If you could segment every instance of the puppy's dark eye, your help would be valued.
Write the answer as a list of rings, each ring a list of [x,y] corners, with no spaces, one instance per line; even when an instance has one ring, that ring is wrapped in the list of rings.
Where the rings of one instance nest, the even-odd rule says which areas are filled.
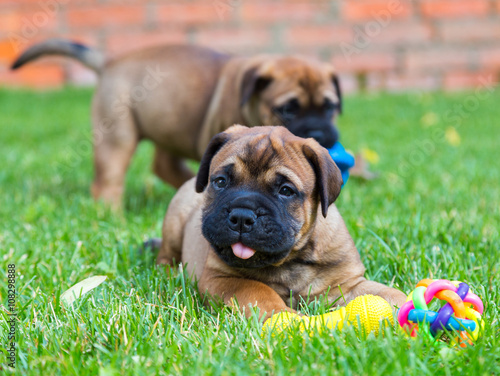
[[[281,107],[283,111],[283,112],[288,113],[293,113],[293,114],[297,113],[300,109],[300,105],[297,99],[293,99],[291,100]]]
[[[284,105],[274,108],[274,112],[284,121],[288,121],[294,118],[297,116],[300,110],[300,105],[297,99],[291,99],[291,100],[284,104]]]
[[[338,104],[332,102],[330,99],[326,98],[325,99],[323,104],[323,108],[327,111],[335,110],[338,106]]]
[[[227,180],[223,177],[219,177],[213,180],[213,184],[216,188],[221,189],[226,187],[227,185]]]
[[[295,193],[293,189],[288,186],[285,185],[280,188],[279,193],[281,195],[287,197],[293,196]]]

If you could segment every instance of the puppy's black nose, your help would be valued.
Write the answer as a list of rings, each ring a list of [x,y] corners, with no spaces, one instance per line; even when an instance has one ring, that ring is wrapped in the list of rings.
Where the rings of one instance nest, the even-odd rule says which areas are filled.
[[[228,217],[229,227],[233,230],[242,233],[251,231],[256,219],[256,214],[252,210],[244,208],[236,208],[231,210]]]

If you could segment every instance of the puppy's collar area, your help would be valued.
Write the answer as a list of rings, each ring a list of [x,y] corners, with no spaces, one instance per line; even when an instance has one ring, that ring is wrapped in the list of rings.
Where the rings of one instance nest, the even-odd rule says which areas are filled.
[[[343,183],[342,187],[345,185],[349,177],[349,169],[353,167],[355,163],[355,159],[351,154],[347,152],[340,142],[336,142],[332,147],[327,149],[330,155],[340,170],[342,175]]]

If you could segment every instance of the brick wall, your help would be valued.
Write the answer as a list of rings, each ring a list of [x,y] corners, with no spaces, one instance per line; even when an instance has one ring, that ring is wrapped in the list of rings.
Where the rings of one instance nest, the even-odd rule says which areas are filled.
[[[102,49],[112,56],[137,48],[162,43],[195,43],[238,54],[251,54],[260,52],[293,53],[313,55],[334,63],[341,75],[346,91],[366,90],[443,89],[458,89],[480,85],[480,78],[492,76],[496,82],[500,76],[500,0],[269,0],[0,0],[0,85],[47,87],[59,86],[65,83],[88,84],[95,82],[93,73],[68,59],[54,58],[46,59],[13,73],[7,68],[17,53],[33,43],[54,36],[71,38]]]

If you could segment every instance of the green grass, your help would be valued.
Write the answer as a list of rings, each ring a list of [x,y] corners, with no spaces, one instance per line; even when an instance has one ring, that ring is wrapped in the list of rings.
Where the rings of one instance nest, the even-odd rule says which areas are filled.
[[[246,319],[219,304],[204,305],[193,283],[177,270],[171,275],[154,266],[154,255],[136,251],[143,240],[160,235],[163,216],[174,192],[151,174],[152,146],[143,142],[135,156],[127,177],[124,214],[116,214],[90,199],[89,186],[93,175],[89,120],[90,90],[67,89],[53,92],[0,91],[0,219],[0,305],[0,364],[5,365],[7,290],[7,264],[14,263],[17,269],[17,313],[18,373],[51,375],[236,374],[458,375],[500,375],[499,326],[500,227],[499,148],[500,90],[479,101],[479,107],[452,119],[454,106],[471,102],[474,92],[355,96],[346,98],[345,114],[339,121],[345,147],[355,151],[365,147],[377,152],[381,161],[373,167],[381,176],[371,183],[350,179],[337,203],[367,268],[367,277],[392,285],[408,293],[421,278],[432,277],[466,280],[485,301],[486,331],[474,347],[452,351],[448,345],[432,346],[423,339],[410,340],[396,330],[388,330],[383,338],[358,339],[352,330],[304,340],[300,337],[260,339],[260,322]],[[92,275],[107,275],[108,280],[67,308],[60,304],[60,294],[77,282]],[[309,302],[302,308],[311,314],[325,312],[329,307],[321,302]],[[461,144],[453,146],[436,131],[443,130],[453,137],[453,126],[461,138]]]

